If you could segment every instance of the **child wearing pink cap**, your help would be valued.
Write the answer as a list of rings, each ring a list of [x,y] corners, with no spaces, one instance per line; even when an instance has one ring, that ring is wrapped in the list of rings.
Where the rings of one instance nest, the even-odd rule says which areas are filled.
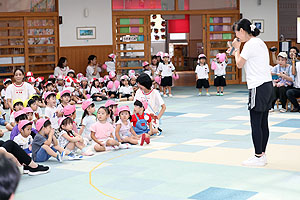
[[[62,90],[64,91],[60,92],[60,103],[57,107],[57,115],[58,117],[62,117],[63,115],[63,108],[68,105],[70,104],[71,98],[71,92],[68,90]]]
[[[32,127],[35,128],[35,125],[33,119],[33,111],[30,107],[26,107],[22,110],[26,113],[27,116],[27,120],[33,122]]]
[[[110,113],[110,117],[109,115],[108,122],[110,123],[114,126],[115,126],[117,113],[116,114],[118,105],[115,101],[111,100],[109,100],[105,103],[105,107],[108,108],[108,109]]]
[[[85,146],[83,138],[78,134],[73,131],[73,119],[72,119],[69,117],[63,117],[59,119],[59,130],[57,139],[58,139],[59,146],[63,147],[65,149],[72,151],[76,148],[75,147],[79,148],[81,151],[82,155],[89,156],[93,155],[93,153],[89,151],[88,150]],[[73,157],[71,153],[71,158],[77,159],[81,159],[82,157],[74,155]]]
[[[108,97],[113,98],[117,98],[118,96],[118,91],[120,84],[120,83],[117,79],[117,75],[114,71],[110,71],[109,74],[110,81],[107,83],[108,93]]]
[[[107,117],[108,119],[110,113],[109,112],[108,108],[102,106],[98,109],[97,114],[97,122],[92,125],[90,129],[91,131],[91,138],[93,139],[93,143],[92,145],[95,151],[98,152],[114,149],[124,148],[128,148],[128,145],[124,145],[115,140],[113,135],[114,131],[114,129],[113,125],[108,122],[107,121]]]
[[[158,68],[159,64],[158,59],[156,55],[154,55],[151,60],[151,64],[150,66],[153,70],[154,71],[153,78],[154,80],[155,78],[155,77],[159,76],[159,73]],[[162,93],[162,88],[158,83],[154,81],[153,84],[154,82],[154,89],[160,88],[159,89]]]
[[[227,57],[225,53],[218,53],[216,56],[215,60],[214,58],[213,61],[215,63],[212,63],[211,67],[214,71],[214,86],[218,87],[217,88],[217,96],[223,96],[224,85],[225,87],[226,85],[226,69],[228,61]],[[219,90],[220,88],[221,86],[221,91]]]
[[[32,128],[32,122],[27,120],[21,120],[18,124],[18,130],[21,132],[15,137],[14,137],[13,141],[17,143],[30,157],[32,152],[32,147],[33,137],[31,136]]]
[[[107,69],[106,69],[109,74],[111,71],[115,71],[115,59],[116,55],[114,54],[109,54],[108,56],[109,60],[105,62],[105,64],[107,67]]]
[[[64,161],[63,160],[65,155],[71,153],[67,150],[66,150],[58,145],[58,141],[54,135],[54,130],[51,126],[51,122],[47,119],[42,118],[38,120],[37,119],[36,128],[39,132],[35,137],[32,144],[32,157],[34,161],[38,162],[42,162],[46,161],[51,157],[57,158],[56,159],[60,162]]]
[[[96,117],[93,113],[95,112],[95,104],[91,101],[84,101],[82,105],[82,109],[84,112],[82,118],[82,125],[80,130],[79,133],[83,138],[86,145],[92,143],[91,132],[90,128],[92,124],[96,123]]]
[[[118,109],[118,113],[119,119],[116,124],[115,135],[118,141],[122,143],[128,143],[136,145],[139,144],[142,146],[144,143],[143,137],[142,136],[138,136],[133,129],[132,125],[130,121],[131,117],[130,110],[128,106],[123,106]]]
[[[209,77],[209,68],[206,62],[206,57],[204,54],[200,54],[198,57],[198,63],[195,70],[196,78],[196,88],[200,89],[199,90],[199,92],[198,96],[201,96],[202,94],[202,87],[204,87],[206,91],[206,96],[210,96],[209,91],[208,93],[209,86],[210,88],[208,79]]]
[[[76,133],[78,133],[77,124],[75,121],[76,117],[76,106],[74,105],[68,105],[63,108],[63,113],[64,117],[71,117],[69,118],[73,119],[73,131]]]
[[[45,111],[45,117],[50,120],[52,128],[56,130],[59,128],[58,121],[58,117],[57,115],[58,111],[56,107],[56,94],[53,92],[46,92],[44,95],[45,102],[46,106]]]
[[[121,85],[122,85],[119,89],[119,100],[122,101],[133,101],[134,97],[133,89],[132,86],[129,85],[129,77],[127,75],[123,75],[121,78]]]
[[[138,90],[137,77],[135,75],[131,75],[133,76],[130,76],[130,84],[129,82],[130,86],[132,86],[134,94],[135,96],[136,91]]]
[[[154,75],[155,70],[154,72],[154,70],[146,60],[144,63],[143,61],[143,73],[145,73],[150,76],[151,79],[153,79]]]

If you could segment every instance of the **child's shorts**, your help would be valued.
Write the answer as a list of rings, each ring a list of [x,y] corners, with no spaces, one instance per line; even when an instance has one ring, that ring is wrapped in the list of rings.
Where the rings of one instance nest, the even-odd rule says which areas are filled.
[[[111,95],[115,95],[116,98],[117,96],[117,91],[108,91],[108,95],[111,96]]]
[[[196,88],[200,89],[200,88],[204,87],[205,88],[209,88],[209,86],[210,88],[209,83],[207,79],[198,79],[197,82]]]
[[[1,126],[5,126],[5,123],[7,121],[2,118],[0,118],[0,124]]]
[[[130,94],[123,94],[122,93],[121,98],[127,98],[128,101],[129,99],[129,97],[133,96]]]
[[[37,153],[36,152],[36,157],[34,161],[37,162],[44,162],[48,160],[49,160],[50,156],[51,157],[46,151],[46,150],[41,147]],[[53,147],[50,148],[55,152],[57,152],[57,150]]]
[[[219,86],[223,87],[226,86],[226,82],[225,75],[221,76],[215,76],[214,82],[214,86],[219,87]]]
[[[97,140],[100,141],[103,146],[106,147],[107,141],[110,140],[114,140],[111,138],[105,138],[107,139]],[[94,149],[95,145],[99,144],[94,141],[92,142],[92,146]]]
[[[161,86],[164,87],[172,86],[172,76],[166,76],[168,77],[163,77],[161,81]]]

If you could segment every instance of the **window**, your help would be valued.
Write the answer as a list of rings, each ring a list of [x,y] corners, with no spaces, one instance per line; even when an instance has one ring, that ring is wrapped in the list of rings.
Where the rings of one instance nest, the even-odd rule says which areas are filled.
[[[170,33],[170,40],[186,40],[186,33]]]

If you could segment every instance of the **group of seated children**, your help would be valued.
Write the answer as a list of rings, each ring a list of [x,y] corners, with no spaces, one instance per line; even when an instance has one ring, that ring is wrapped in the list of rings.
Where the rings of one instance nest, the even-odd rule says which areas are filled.
[[[76,121],[76,106],[70,104],[71,100],[71,93],[68,89],[61,92],[61,102],[57,105],[57,97],[56,93],[49,91],[44,92],[45,114],[44,118],[38,114],[39,102],[38,96],[34,95],[25,103],[19,100],[14,100],[14,111],[12,114],[14,121],[14,126],[10,134],[10,139],[17,143],[35,162],[42,162],[46,161],[51,157],[55,157],[58,161],[80,159],[84,156],[90,156],[94,154],[94,151],[99,152],[110,150],[123,149],[129,148],[132,145],[142,145],[150,143],[150,136],[157,133],[152,126],[152,120],[150,115],[144,113],[148,106],[148,102],[136,100],[134,103],[133,115],[127,105],[119,107],[115,101],[109,100],[102,106],[98,108],[96,113],[95,103],[89,100],[85,100],[82,104],[83,115],[81,121],[82,125],[79,131]]]

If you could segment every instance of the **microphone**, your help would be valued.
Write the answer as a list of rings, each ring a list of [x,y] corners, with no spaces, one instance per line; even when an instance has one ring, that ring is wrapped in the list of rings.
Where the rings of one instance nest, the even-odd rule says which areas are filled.
[[[228,42],[228,46],[231,47],[232,47],[232,48],[229,54],[231,57],[232,53],[236,50],[235,49],[232,45],[232,42]],[[240,42],[240,40],[241,39],[237,38],[237,41]]]

